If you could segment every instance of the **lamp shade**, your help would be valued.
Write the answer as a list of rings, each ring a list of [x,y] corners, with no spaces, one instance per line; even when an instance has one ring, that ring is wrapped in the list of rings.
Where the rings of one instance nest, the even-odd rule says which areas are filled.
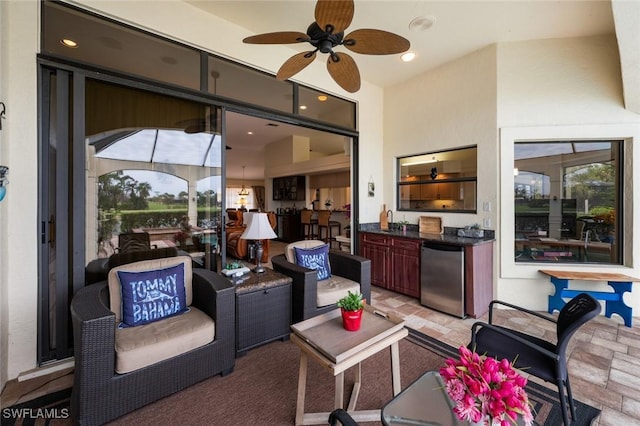
[[[252,240],[273,239],[277,237],[269,221],[266,213],[254,213],[250,216],[246,230],[243,233],[240,238],[245,239]]]

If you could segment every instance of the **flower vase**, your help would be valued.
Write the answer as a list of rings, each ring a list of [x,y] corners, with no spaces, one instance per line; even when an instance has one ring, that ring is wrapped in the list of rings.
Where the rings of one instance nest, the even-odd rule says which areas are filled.
[[[348,311],[341,307],[341,309],[343,324],[344,329],[348,331],[356,331],[360,329],[363,309],[362,308],[357,311]]]
[[[402,230],[403,234],[406,234],[407,228],[407,226],[406,225],[402,225]]]

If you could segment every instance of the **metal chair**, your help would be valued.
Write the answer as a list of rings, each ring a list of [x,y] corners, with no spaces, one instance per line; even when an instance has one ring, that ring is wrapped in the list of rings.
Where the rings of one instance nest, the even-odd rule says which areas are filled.
[[[334,426],[340,424],[344,426],[358,426],[358,423],[350,416],[348,412],[343,409],[335,409],[330,413],[328,421],[329,425]]]
[[[469,348],[480,354],[484,354],[499,359],[507,359],[513,362],[515,367],[524,369],[528,373],[549,382],[553,382],[557,384],[564,424],[568,426],[567,403],[568,399],[571,416],[575,421],[575,408],[572,396],[567,366],[566,351],[570,339],[580,327],[598,315],[601,310],[601,305],[593,297],[586,293],[580,293],[568,302],[561,310],[557,319],[508,303],[496,300],[492,301],[489,306],[489,323],[479,322],[474,323],[472,327],[472,338]],[[547,340],[493,324],[493,307],[498,304],[556,323],[557,341],[555,345]]]

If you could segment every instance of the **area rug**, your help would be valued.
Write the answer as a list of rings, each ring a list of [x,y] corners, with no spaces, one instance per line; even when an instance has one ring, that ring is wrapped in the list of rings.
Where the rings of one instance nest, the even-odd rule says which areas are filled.
[[[163,425],[179,420],[181,424],[199,425],[212,424],[225,426],[248,425],[293,425],[295,416],[299,356],[300,352],[297,346],[289,341],[276,341],[250,351],[244,356],[237,359],[234,372],[224,377],[213,377],[115,420],[112,425],[150,424]],[[428,370],[437,370],[443,363],[445,358],[457,356],[457,349],[411,329],[409,336],[400,342],[401,381],[403,389]],[[379,409],[393,398],[391,382],[391,363],[389,350],[385,350],[369,358],[362,363],[362,384],[356,410]],[[334,388],[334,377],[314,361],[309,359],[305,412],[328,412],[333,408]],[[562,425],[560,406],[555,390],[529,382],[527,391],[536,411],[536,424],[546,426]],[[599,414],[599,410],[576,400],[577,414],[575,426],[589,426]],[[345,400],[353,385],[353,371],[345,373]],[[59,419],[52,423],[56,425],[71,424],[69,420]],[[360,425],[380,425],[378,421]]]

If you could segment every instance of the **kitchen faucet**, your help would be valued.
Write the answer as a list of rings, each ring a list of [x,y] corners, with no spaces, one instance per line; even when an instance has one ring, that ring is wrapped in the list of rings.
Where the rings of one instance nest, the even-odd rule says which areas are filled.
[[[388,219],[390,214],[391,220],[389,222],[390,229],[393,229],[393,211],[391,210],[388,210],[386,213]]]

